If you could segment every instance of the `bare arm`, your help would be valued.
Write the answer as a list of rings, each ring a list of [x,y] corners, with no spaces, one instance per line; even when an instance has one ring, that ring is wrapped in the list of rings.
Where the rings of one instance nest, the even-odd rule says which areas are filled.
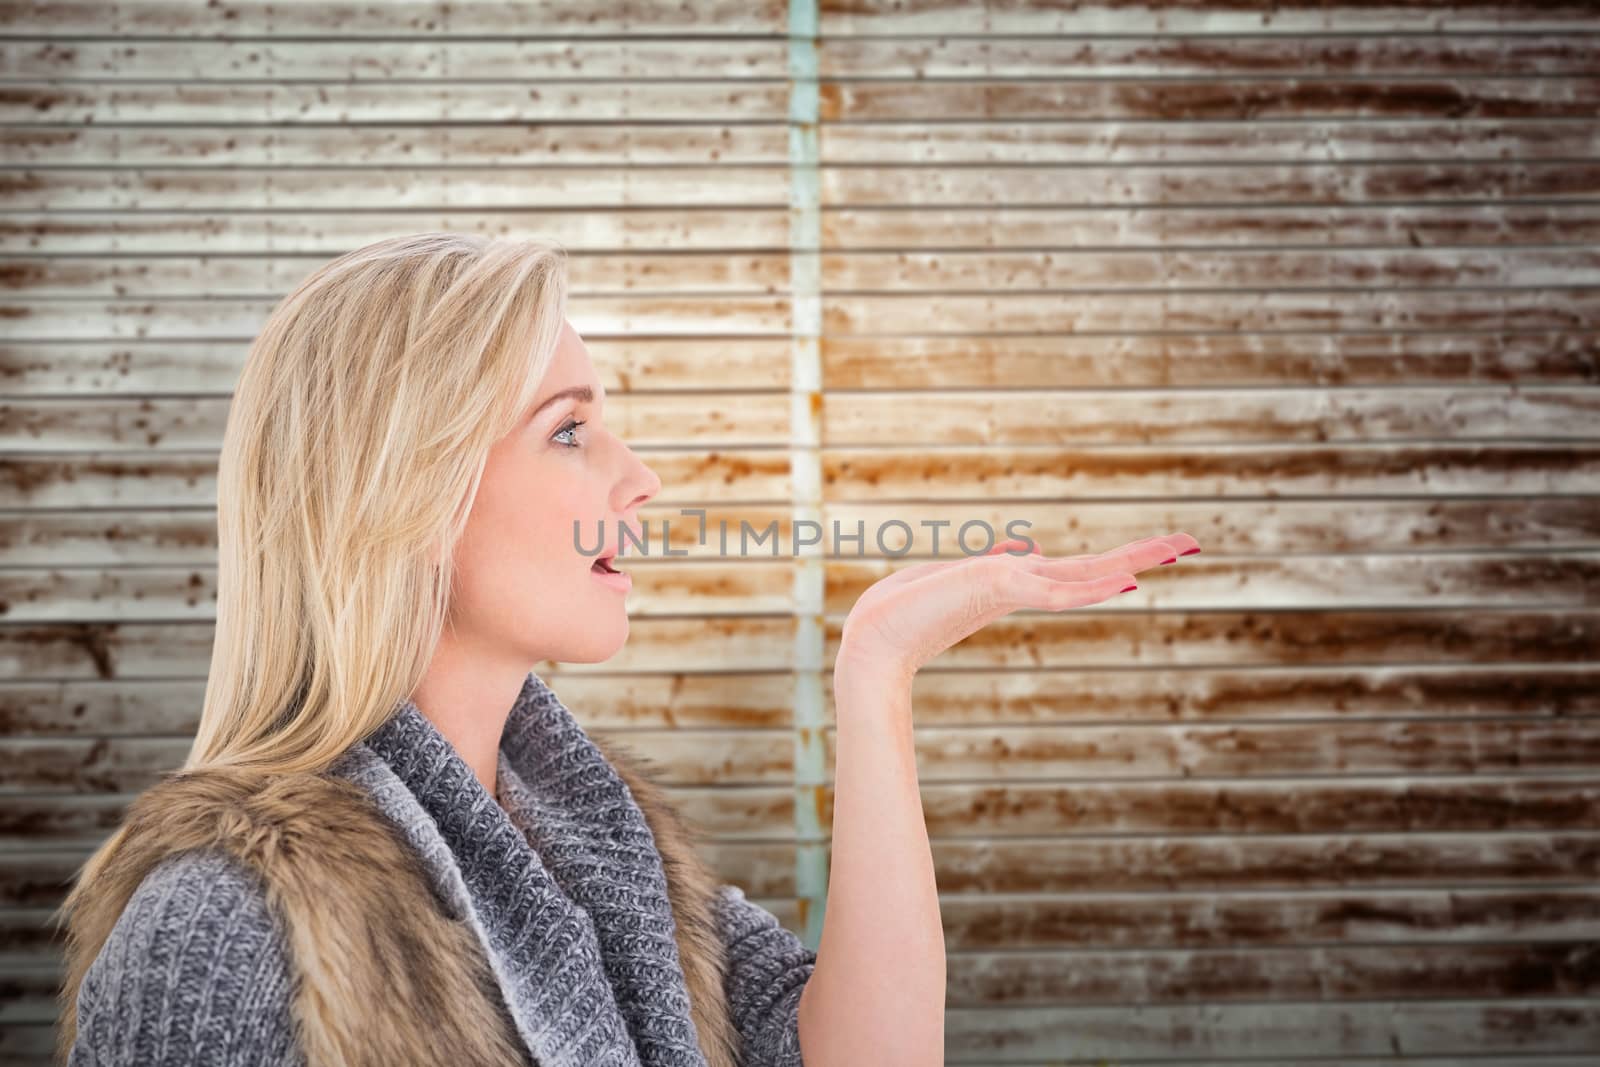
[[[920,799],[913,740],[910,680],[922,665],[983,626],[1021,608],[1057,611],[1099,603],[1136,588],[1135,573],[1200,550],[1192,536],[1178,533],[1139,540],[1098,556],[1045,557],[1027,540],[1004,541],[984,555],[906,567],[873,584],[857,601],[843,627],[834,674],[837,737],[832,862],[825,917],[815,968],[798,1005],[799,1042],[806,1067],[842,1067],[857,1064],[921,1067],[943,1063],[945,978],[944,942],[931,849]]]
[[[834,673],[837,737],[832,853],[827,902],[816,967],[799,1003],[800,1044],[806,1067],[943,1064],[946,971],[945,948],[934,870],[915,765],[909,677],[889,668],[858,668],[840,661]]]

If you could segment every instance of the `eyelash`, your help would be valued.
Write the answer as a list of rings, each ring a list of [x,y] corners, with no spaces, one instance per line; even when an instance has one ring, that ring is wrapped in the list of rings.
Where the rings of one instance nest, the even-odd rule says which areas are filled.
[[[559,437],[563,434],[575,431],[579,427],[585,424],[587,420],[573,420],[569,419],[554,436]],[[568,448],[578,448],[582,446],[575,444],[563,445]]]

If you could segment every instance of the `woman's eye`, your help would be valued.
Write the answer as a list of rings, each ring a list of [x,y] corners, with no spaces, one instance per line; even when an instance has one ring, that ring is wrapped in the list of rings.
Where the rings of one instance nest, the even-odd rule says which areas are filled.
[[[577,428],[583,425],[586,420],[568,420],[554,436],[553,439],[559,440],[565,435],[576,432]],[[582,447],[575,443],[570,443],[566,441],[561,442],[568,447],[575,448]]]

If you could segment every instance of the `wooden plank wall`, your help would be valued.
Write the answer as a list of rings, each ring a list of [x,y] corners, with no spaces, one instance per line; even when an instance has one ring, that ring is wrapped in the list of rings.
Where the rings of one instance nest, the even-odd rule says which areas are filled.
[[[1122,3],[704,0],[691,3],[1,2],[0,544],[0,1061],[44,1062],[60,953],[42,922],[131,797],[181,761],[198,715],[215,613],[214,469],[230,392],[251,337],[282,292],[323,260],[393,232],[438,228],[553,236],[573,250],[573,317],[614,394],[617,426],[664,478],[650,527],[702,506],[713,524],[908,522],[926,558],[928,526],[1024,518],[1048,552],[1075,555],[1182,528],[1205,548],[1118,601],[1064,614],[1019,613],[950,650],[916,680],[917,749],[950,949],[950,1063],[1470,1063],[1569,1067],[1600,1045],[1600,121],[1600,12],[1590,3],[1147,0]],[[541,668],[597,731],[628,731],[664,765],[683,809],[715,834],[709,858],[813,944],[821,922],[833,752],[826,670],[853,598],[893,564],[867,539],[868,558],[722,559],[680,520],[672,539],[690,558],[637,562],[630,645],[607,665]]]

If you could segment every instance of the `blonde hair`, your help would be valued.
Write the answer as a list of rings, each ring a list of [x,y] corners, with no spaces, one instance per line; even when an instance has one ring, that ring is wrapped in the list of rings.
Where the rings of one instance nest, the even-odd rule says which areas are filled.
[[[435,232],[388,238],[350,252],[317,269],[275,307],[249,352],[232,399],[218,465],[218,618],[200,725],[184,766],[166,777],[212,768],[247,768],[262,775],[322,771],[386,720],[421,680],[448,618],[453,550],[464,528],[491,447],[533,402],[565,323],[567,252],[555,242]],[[53,920],[74,947],[83,935],[71,924],[87,893],[121,863],[130,829],[126,821],[87,859]],[[60,991],[64,1011],[76,990],[71,982]]]
[[[345,254],[316,270],[277,306],[251,348],[232,399],[219,462],[217,624],[200,725],[183,769],[244,765],[270,773],[318,772],[381,724],[420,681],[444,628],[453,574],[451,562],[491,447],[532,403],[561,333],[566,309],[566,251],[551,241],[424,233],[385,239]]]

